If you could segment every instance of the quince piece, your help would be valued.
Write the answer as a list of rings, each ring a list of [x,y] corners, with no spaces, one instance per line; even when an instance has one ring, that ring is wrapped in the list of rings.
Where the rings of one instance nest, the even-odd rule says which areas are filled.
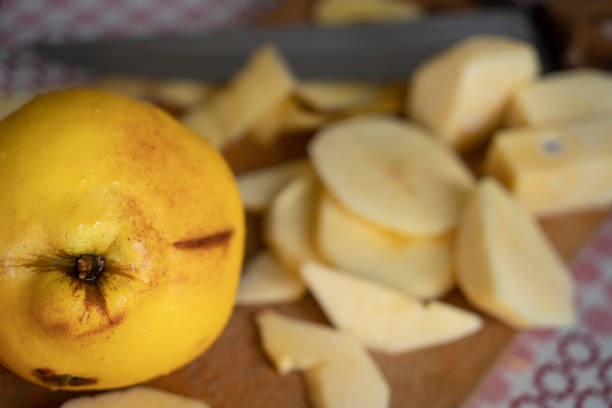
[[[513,91],[520,86],[532,80],[540,70],[536,51],[530,44],[509,38],[493,36],[478,36],[463,41],[425,62],[414,75],[407,110],[410,118],[430,128],[445,143],[455,148],[462,150],[480,142],[491,133],[501,122]]]
[[[573,290],[571,277],[562,261],[528,212],[520,206],[498,182],[489,177],[480,181],[466,208],[459,227],[456,249],[458,285],[471,303],[516,328],[569,326],[574,322]]]
[[[417,299],[380,285],[322,265],[307,261],[301,268],[301,275],[305,283],[329,319],[340,329],[354,335],[368,346],[380,351],[391,353],[403,352],[446,343],[471,334],[480,329],[483,323],[479,316],[445,303],[434,301],[423,304]]]
[[[604,207],[612,203],[612,118],[601,117],[577,122],[534,128],[504,130],[497,133],[487,155],[486,166],[487,172],[502,181],[521,204],[534,215],[554,215],[596,207]]]

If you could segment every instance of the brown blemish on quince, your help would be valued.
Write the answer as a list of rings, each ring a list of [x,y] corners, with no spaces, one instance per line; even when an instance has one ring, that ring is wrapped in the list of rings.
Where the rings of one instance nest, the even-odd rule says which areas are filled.
[[[87,309],[95,308],[99,314],[106,316],[110,323],[112,320],[108,310],[105,298],[98,284],[85,284],[84,287],[85,293],[85,297],[84,301]]]
[[[78,273],[78,263],[79,257],[65,253],[58,250],[53,256],[45,255],[36,256],[31,259],[15,259],[8,262],[3,262],[4,266],[13,266],[26,267],[41,273],[60,272],[58,285],[69,285],[74,298],[79,298],[83,305],[80,315],[73,322],[59,317],[64,315],[64,310],[55,308],[49,312],[59,318],[52,322],[37,319],[42,329],[49,335],[67,337],[86,337],[106,332],[120,324],[125,319],[125,312],[112,315],[109,310],[104,292],[108,290],[113,290],[109,283],[113,275],[132,280],[140,280],[128,272],[129,268],[118,265],[108,261],[104,270],[94,282],[88,282],[81,280],[75,273],[75,269]],[[93,325],[88,324],[92,313],[100,316],[99,324]],[[86,330],[80,332],[79,327]]]
[[[92,385],[99,381],[95,378],[90,378],[74,376],[67,374],[56,374],[54,370],[47,368],[40,368],[32,371],[33,376],[37,378],[41,382],[52,387],[62,387],[69,386],[76,387]]]
[[[125,314],[121,314],[113,318],[110,314],[107,305],[106,300],[99,284],[84,284],[85,296],[84,302],[87,309],[89,310],[95,308],[98,314],[105,316],[107,320],[107,323],[96,328],[80,334],[79,337],[100,334],[120,324],[125,319]]]
[[[65,333],[69,331],[70,329],[70,325],[69,323],[65,321],[61,321],[52,325],[49,327],[49,331],[54,332],[61,333]]]
[[[98,326],[86,331],[79,333],[74,332],[76,328],[73,322],[61,320],[47,326],[44,322],[40,322],[43,327],[48,334],[58,336],[72,336],[80,338],[101,334],[106,332],[120,324],[125,319],[125,313],[118,314],[117,316],[111,316],[107,306],[105,298],[98,284],[88,284],[82,283],[79,285],[77,281],[78,286],[82,287],[76,290],[85,290],[85,295],[83,300],[85,307],[80,315],[77,319],[80,324],[85,324],[89,318],[88,313],[96,313],[105,319]]]
[[[228,245],[233,235],[234,231],[231,229],[201,237],[198,237],[190,239],[178,241],[173,243],[173,247],[180,249],[205,249],[213,247],[224,246]]]
[[[115,318],[111,320],[106,324],[99,327],[80,334],[78,337],[83,337],[97,335],[105,332],[111,329],[119,324],[123,321],[125,317],[125,313],[115,317]]]

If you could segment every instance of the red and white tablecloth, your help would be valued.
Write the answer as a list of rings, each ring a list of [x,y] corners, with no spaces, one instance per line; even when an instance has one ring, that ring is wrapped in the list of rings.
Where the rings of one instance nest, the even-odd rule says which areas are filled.
[[[612,217],[610,217],[597,236],[575,261],[572,268],[578,286],[577,298],[580,310],[578,326],[566,331],[533,331],[520,334],[465,406],[488,408],[566,407],[599,408],[612,407]],[[208,30],[225,25],[243,23],[272,5],[274,0],[0,0],[0,87],[9,90],[44,87],[57,84],[78,82],[87,78],[90,74],[43,60],[31,53],[19,49],[32,42],[58,39],[85,39],[151,35]]]
[[[70,39],[83,40],[105,37],[109,38],[143,36],[158,34],[197,32],[245,22],[274,4],[276,0],[73,0],[0,0],[0,89],[13,90],[45,87],[51,85],[78,82],[88,77],[88,73],[44,60],[31,53],[19,49],[33,42]]]
[[[520,333],[464,408],[607,408],[612,407],[612,217],[608,217],[598,233],[574,261],[572,271],[576,284],[576,300],[578,307],[578,323],[571,330],[553,331],[531,331]]]

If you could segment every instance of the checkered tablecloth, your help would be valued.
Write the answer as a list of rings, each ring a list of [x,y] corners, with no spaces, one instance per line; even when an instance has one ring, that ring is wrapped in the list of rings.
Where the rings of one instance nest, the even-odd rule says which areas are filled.
[[[70,39],[75,40],[141,36],[204,31],[227,25],[243,23],[259,13],[265,12],[277,0],[68,0],[0,0],[0,88],[10,91],[21,89],[37,88],[60,84],[73,83],[86,79],[90,73],[46,61],[32,53],[21,49],[25,46],[35,42]]]
[[[537,331],[521,333],[501,358],[466,405],[487,408],[568,407],[597,408],[612,407],[612,217],[610,217],[598,235],[576,260],[572,268],[578,286],[579,324],[570,331]],[[20,48],[32,42],[65,39],[88,39],[204,31],[226,25],[244,23],[258,13],[264,12],[277,0],[0,0],[0,88],[11,90],[45,87],[60,84],[73,83],[87,79],[91,74],[44,60]]]

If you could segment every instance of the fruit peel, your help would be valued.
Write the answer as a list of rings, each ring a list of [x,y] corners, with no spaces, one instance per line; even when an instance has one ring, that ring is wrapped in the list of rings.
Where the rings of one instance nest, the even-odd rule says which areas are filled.
[[[4,221],[0,229],[0,356],[5,366],[28,380],[53,389],[103,389],[131,385],[167,373],[183,365],[205,350],[216,338],[229,319],[238,282],[244,244],[244,214],[235,180],[227,165],[213,147],[154,106],[100,90],[77,89],[41,95],[0,123],[0,151],[4,152],[0,175],[5,190],[0,199],[0,215]],[[83,281],[75,266],[86,255],[103,256],[105,266],[96,281]]]

